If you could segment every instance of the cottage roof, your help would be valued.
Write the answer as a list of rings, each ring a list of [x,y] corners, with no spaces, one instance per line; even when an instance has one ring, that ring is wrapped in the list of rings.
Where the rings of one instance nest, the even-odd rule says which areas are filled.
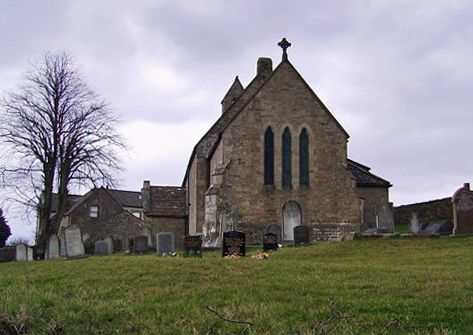
[[[390,182],[382,178],[375,175],[370,172],[370,168],[366,166],[349,159],[347,161],[347,169],[351,172],[356,182],[356,186],[383,187],[390,187],[392,186]]]
[[[120,190],[112,189],[108,189],[108,191],[115,199],[120,204],[125,207],[129,207],[142,208],[142,199],[141,192],[131,191]]]
[[[186,188],[182,187],[168,186],[150,186],[150,212],[146,215],[154,216],[183,217],[187,215],[186,194]]]
[[[76,204],[81,201],[81,200],[83,196],[81,195],[76,195],[70,194],[72,195],[68,195],[66,207],[66,212],[70,209]],[[51,204],[51,210],[54,214],[57,210],[58,202],[58,194],[56,193],[52,193]]]

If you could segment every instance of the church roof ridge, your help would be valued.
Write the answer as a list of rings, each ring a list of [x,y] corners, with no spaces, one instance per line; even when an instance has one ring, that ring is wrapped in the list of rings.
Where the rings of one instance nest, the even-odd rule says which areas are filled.
[[[228,89],[221,102],[221,103],[232,93],[236,91],[234,90],[241,90],[240,96],[243,93],[245,89],[241,83],[239,79],[239,76],[237,75],[234,80],[232,84],[229,89]]]

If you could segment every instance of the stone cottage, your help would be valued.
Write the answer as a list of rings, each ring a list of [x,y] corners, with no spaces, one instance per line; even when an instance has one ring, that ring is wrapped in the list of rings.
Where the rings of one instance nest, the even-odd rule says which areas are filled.
[[[149,226],[143,221],[142,197],[140,192],[109,189],[101,187],[91,190],[82,196],[74,196],[71,207],[66,212],[61,222],[59,229],[59,236],[63,235],[66,228],[70,226],[75,225],[80,228],[86,253],[93,253],[95,242],[107,238],[120,241],[122,250],[132,249],[135,236],[147,236],[149,248],[153,247],[152,231]]]
[[[342,238],[370,227],[392,229],[392,215],[388,192],[391,183],[369,172],[370,168],[347,158],[347,144],[349,135],[290,62],[286,50],[290,44],[284,39],[279,44],[283,50],[282,60],[274,69],[271,58],[258,58],[255,78],[244,88],[237,76],[222,101],[222,114],[196,145],[191,155],[182,185],[185,190],[185,207],[180,210],[187,213],[187,223],[186,232],[192,235],[202,234],[205,246],[219,246],[223,231],[236,229],[246,232],[247,243],[260,243],[264,232],[276,232],[282,241],[293,241],[293,227],[304,224],[311,226],[311,239]]]

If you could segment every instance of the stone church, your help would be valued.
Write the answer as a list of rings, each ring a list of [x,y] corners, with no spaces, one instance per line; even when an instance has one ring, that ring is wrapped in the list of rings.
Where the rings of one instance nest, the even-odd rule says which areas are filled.
[[[279,44],[283,50],[282,60],[274,69],[271,58],[258,58],[255,78],[244,88],[237,76],[222,101],[222,114],[196,145],[191,155],[182,185],[179,189],[185,197],[186,226],[185,231],[191,235],[202,234],[205,246],[218,246],[221,242],[222,232],[235,229],[246,233],[247,243],[260,243],[264,232],[275,232],[282,241],[293,241],[293,227],[300,225],[309,225],[312,239],[348,238],[355,233],[370,228],[392,230],[392,215],[388,192],[391,183],[369,172],[370,168],[347,158],[347,146],[349,135],[290,62],[286,53],[290,43],[284,38]]]

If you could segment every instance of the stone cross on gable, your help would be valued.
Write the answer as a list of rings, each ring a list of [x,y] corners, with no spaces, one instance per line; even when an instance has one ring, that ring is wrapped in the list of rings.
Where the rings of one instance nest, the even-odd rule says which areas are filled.
[[[286,49],[291,46],[291,43],[286,40],[288,39],[284,38],[278,43],[278,47],[279,46],[283,49],[283,53],[282,58],[283,60],[287,60],[288,58]]]

